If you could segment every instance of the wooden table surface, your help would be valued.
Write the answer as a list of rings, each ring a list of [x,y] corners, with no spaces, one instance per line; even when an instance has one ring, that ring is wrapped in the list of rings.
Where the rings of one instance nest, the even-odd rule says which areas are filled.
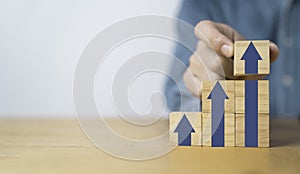
[[[271,125],[271,148],[219,148],[197,147],[179,147],[164,156],[155,159],[143,161],[132,161],[119,159],[111,156],[103,152],[97,148],[86,138],[79,125],[75,119],[41,120],[37,120],[29,119],[25,120],[11,119],[2,119],[0,122],[0,174],[9,174],[13,173],[20,174],[65,174],[86,173],[90,174],[123,173],[171,173],[175,174],[198,173],[210,173],[227,174],[241,173],[250,174],[271,173],[300,174],[300,124],[298,120],[272,120]],[[134,132],[122,125],[121,121],[116,120],[111,122],[122,131],[133,136],[149,136],[142,133],[144,132]],[[153,135],[168,129],[168,120],[162,120],[153,131]]]

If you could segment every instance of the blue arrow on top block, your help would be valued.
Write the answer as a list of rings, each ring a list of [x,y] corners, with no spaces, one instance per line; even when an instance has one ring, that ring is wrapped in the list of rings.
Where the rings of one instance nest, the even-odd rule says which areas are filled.
[[[176,128],[174,132],[178,133],[178,145],[181,146],[191,146],[191,133],[195,131],[186,116],[187,115],[183,115],[183,116]]]
[[[225,99],[229,99],[219,82],[217,82],[207,99],[211,99],[212,101],[212,106],[211,104],[212,110],[212,147],[224,147],[224,101]]]
[[[262,59],[252,42],[250,42],[250,45],[249,45],[241,59],[241,60],[245,60],[245,74],[258,74],[258,60],[262,60]]]

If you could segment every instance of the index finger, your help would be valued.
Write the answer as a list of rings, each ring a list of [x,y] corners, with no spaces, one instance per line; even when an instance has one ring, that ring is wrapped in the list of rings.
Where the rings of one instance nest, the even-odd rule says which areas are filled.
[[[206,20],[201,22],[195,27],[195,31],[194,31],[197,38],[198,38],[204,42],[213,49],[219,54],[224,56],[230,58],[233,56],[233,42],[226,36],[222,33],[220,31],[215,23],[211,21]]]

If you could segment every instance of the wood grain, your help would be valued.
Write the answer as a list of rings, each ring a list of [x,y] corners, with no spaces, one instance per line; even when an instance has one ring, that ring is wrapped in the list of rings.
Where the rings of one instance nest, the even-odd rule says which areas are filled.
[[[270,147],[270,137],[269,114],[263,113],[259,113],[258,116],[258,147]],[[235,128],[236,134],[236,146],[239,147],[245,147],[245,114],[235,114],[236,122],[236,130]]]
[[[258,113],[269,113],[269,81],[267,80],[258,80]],[[245,113],[245,81],[243,80],[236,80],[234,81],[235,85],[235,113]]]
[[[210,147],[211,145],[211,138],[212,126],[211,121],[212,123],[211,117],[212,119],[211,114],[212,113],[202,113],[202,138],[203,146],[207,146]]]
[[[189,120],[195,131],[195,132],[191,134],[191,145],[194,146],[201,146],[202,144],[201,138],[202,128],[202,117],[201,112],[171,112],[169,116],[169,129],[170,127],[169,136],[169,140],[172,146],[173,145],[177,145],[178,143],[178,133],[173,132],[176,128],[181,119],[182,119],[183,115],[186,115],[187,119]]]
[[[254,40],[252,41],[248,40],[246,41],[235,41],[234,46],[234,75],[237,76],[243,76],[248,75],[250,74],[245,74],[245,62],[244,60],[240,60],[244,54],[250,43],[252,42],[256,49],[260,55],[262,59],[258,61],[258,75],[268,75],[270,72],[270,53],[269,49],[270,45],[270,41],[268,40]]]
[[[121,173],[128,174],[133,173],[154,174],[165,174],[200,173],[224,174],[228,173],[233,174],[247,173],[298,174],[300,170],[299,160],[300,162],[300,123],[295,119],[273,119],[271,123],[271,148],[220,148],[200,147],[196,146],[192,147],[178,147],[172,151],[152,160],[139,161],[123,160],[112,156],[104,152],[92,144],[84,134],[75,118],[72,119],[0,119],[0,163],[1,173],[6,174],[31,174],[36,173],[59,174],[78,174],[87,173],[91,174],[108,173]],[[163,119],[152,125],[147,126],[137,131],[132,124],[125,124],[123,119],[118,119],[112,118],[105,121],[115,129],[116,129],[125,136],[140,139],[155,137],[168,132],[169,119]],[[105,140],[101,143],[106,146],[112,146],[116,145],[121,146],[118,142],[113,142]],[[158,148],[154,146],[148,150]]]
[[[235,114],[235,120],[236,118],[235,124],[236,122],[236,130],[235,128],[236,137],[235,135],[236,141],[235,146],[240,147],[244,147],[245,145],[245,118],[244,114]]]
[[[269,114],[259,114],[258,117],[258,147],[270,147],[270,128],[269,123],[270,121]]]
[[[224,107],[225,113],[232,113],[232,115],[235,111],[235,98],[234,81],[230,80],[221,80],[219,81],[218,81],[224,90],[226,94],[228,97],[228,99],[225,99]],[[203,81],[202,86],[202,113],[211,113],[211,99],[207,99],[211,92],[217,81]]]
[[[234,147],[235,145],[235,114],[224,114],[224,146],[230,147]],[[208,146],[208,147],[212,146],[211,138],[212,136],[212,120],[211,113],[202,113],[202,125],[203,129],[202,130],[203,134],[202,138],[203,144],[203,146]]]
[[[224,139],[225,143],[224,141],[225,146],[230,147],[234,147],[235,145],[235,114],[225,114],[224,117]]]

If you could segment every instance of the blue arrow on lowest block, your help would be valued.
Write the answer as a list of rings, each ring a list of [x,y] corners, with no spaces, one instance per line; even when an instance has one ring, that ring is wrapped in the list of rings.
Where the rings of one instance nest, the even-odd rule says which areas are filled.
[[[258,74],[258,60],[262,60],[262,59],[252,42],[250,42],[250,45],[249,45],[241,59],[241,60],[245,60],[245,74]]]
[[[248,147],[257,147],[258,145],[258,81],[256,80],[246,80],[245,83],[245,146]]]
[[[211,104],[212,116],[212,146],[215,147],[224,147],[224,103],[225,99],[229,99],[219,82],[217,82],[207,99],[211,99],[212,100]]]
[[[191,133],[195,131],[186,116],[187,115],[183,115],[183,116],[179,123],[174,131],[174,132],[178,133],[178,145],[181,146],[191,146]]]

